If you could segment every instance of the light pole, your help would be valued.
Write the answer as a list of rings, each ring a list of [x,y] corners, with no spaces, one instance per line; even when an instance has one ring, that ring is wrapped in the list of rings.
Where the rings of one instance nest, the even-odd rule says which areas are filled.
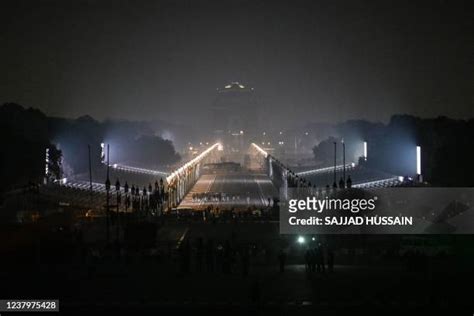
[[[119,242],[119,207],[121,202],[120,187],[120,183],[118,179],[117,180],[115,184],[116,194],[116,200],[117,204],[116,209],[116,237],[117,245]]]
[[[140,209],[141,211],[141,215],[145,214],[145,189],[146,191],[145,186],[142,191],[138,190],[138,193],[140,198],[141,204],[139,205],[141,205]]]
[[[163,178],[160,178],[159,187],[160,192],[159,196],[160,202],[160,216],[163,211],[164,206],[163,205],[165,201],[165,192]]]
[[[109,169],[109,144],[107,144],[107,176],[105,184],[106,188],[106,233],[107,243],[109,242],[110,238],[110,234],[109,211],[109,196],[110,188]]]
[[[363,144],[363,155],[364,161],[367,161],[368,148],[367,147],[367,141],[364,141]]]
[[[93,201],[93,193],[92,178],[92,174],[91,157],[91,147],[89,143],[88,148],[88,159],[89,169],[89,173],[90,195],[90,199],[91,207],[92,209]]]
[[[337,177],[336,179],[337,174],[336,170],[337,158],[337,142],[334,142],[334,165],[333,178],[334,176],[333,188],[337,188]]]
[[[423,182],[421,166],[421,148],[420,146],[416,146],[416,167],[417,179],[419,183]]]
[[[126,181],[124,186],[125,202],[125,211],[127,214],[129,203],[130,205],[130,201],[128,193],[129,191],[129,187],[127,182]]]
[[[346,178],[346,172],[345,155],[345,144],[344,139],[342,139],[343,155],[343,176],[344,186],[345,188]]]

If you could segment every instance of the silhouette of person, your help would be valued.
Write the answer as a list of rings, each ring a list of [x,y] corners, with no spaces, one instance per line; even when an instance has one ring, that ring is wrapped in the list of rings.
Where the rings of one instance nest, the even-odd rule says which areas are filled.
[[[322,245],[321,244],[317,247],[316,251],[317,269],[318,272],[325,272],[324,254],[324,250]]]
[[[281,249],[279,254],[278,257],[279,261],[280,271],[282,274],[285,270],[286,257],[286,253]]]
[[[327,252],[327,256],[328,256],[327,260],[328,264],[328,271],[332,273],[334,270],[334,252],[332,248],[330,247],[328,247]]]
[[[310,271],[312,272],[316,272],[316,268],[318,252],[316,248],[311,250],[310,251],[310,258],[309,256],[310,264]]]
[[[311,272],[311,250],[309,249],[307,249],[305,253],[305,269],[307,272]]]
[[[347,188],[351,188],[352,186],[352,180],[349,174],[347,181]]]
[[[341,189],[345,188],[345,183],[342,177],[341,176],[339,183],[339,188]]]

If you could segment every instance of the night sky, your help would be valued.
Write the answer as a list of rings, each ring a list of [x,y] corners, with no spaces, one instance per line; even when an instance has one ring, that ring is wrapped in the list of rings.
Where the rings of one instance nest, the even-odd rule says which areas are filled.
[[[234,80],[254,87],[260,102],[268,111],[268,115],[276,124],[315,121],[338,121],[355,118],[385,121],[394,113],[407,113],[427,117],[442,115],[458,118],[474,117],[474,48],[472,1],[240,1],[97,1],[20,1],[1,1],[0,102],[14,102],[39,108],[50,115],[72,117],[88,114],[96,118],[167,119],[188,124],[198,121],[204,123],[217,89]]]

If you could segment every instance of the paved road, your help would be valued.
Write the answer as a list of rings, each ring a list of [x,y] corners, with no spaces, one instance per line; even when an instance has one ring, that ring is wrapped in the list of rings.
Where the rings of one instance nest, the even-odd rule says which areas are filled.
[[[237,210],[243,210],[253,206],[260,208],[268,206],[268,198],[272,198],[278,196],[278,192],[272,182],[265,174],[247,173],[235,173],[231,174],[203,175],[200,178],[181,203],[179,209],[187,208],[191,208],[199,210],[203,210],[210,205],[219,207],[219,209],[228,209],[233,208]],[[209,197],[205,199],[196,199],[196,194],[206,193]],[[211,193],[221,194],[222,198],[210,198]]]

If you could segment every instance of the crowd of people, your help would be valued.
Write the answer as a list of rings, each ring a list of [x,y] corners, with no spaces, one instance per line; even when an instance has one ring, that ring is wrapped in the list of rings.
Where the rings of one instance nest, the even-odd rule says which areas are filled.
[[[225,202],[234,201],[240,199],[240,196],[236,195],[228,195],[222,192],[204,192],[200,193],[193,193],[192,196],[192,201],[195,202]]]
[[[202,272],[215,273],[213,272],[228,274],[239,273],[244,277],[248,276],[252,263],[261,260],[269,264],[279,265],[281,273],[285,271],[286,254],[282,249],[277,255],[269,249],[248,243],[238,244],[233,243],[229,240],[222,242],[209,239],[205,242],[203,238],[198,238],[193,242],[187,240],[183,241],[177,248],[177,254],[179,272],[185,274],[193,272],[202,273]]]
[[[153,187],[151,183],[142,189],[138,186],[133,185],[129,186],[127,181],[123,187],[123,193],[124,197],[122,202],[122,194],[120,181],[117,179],[115,186],[115,191],[111,190],[113,196],[115,192],[116,202],[120,207],[122,204],[125,211],[130,210],[134,212],[141,212],[146,214],[150,213],[156,215],[162,213],[164,206],[166,194],[163,179],[156,180]],[[106,185],[110,186],[110,183],[106,183]]]
[[[305,265],[306,271],[312,273],[316,272],[321,273],[326,273],[326,263],[328,272],[334,272],[334,252],[331,247],[325,248],[322,244],[318,244],[318,246],[314,248],[308,248],[305,253],[304,260],[305,258]]]

